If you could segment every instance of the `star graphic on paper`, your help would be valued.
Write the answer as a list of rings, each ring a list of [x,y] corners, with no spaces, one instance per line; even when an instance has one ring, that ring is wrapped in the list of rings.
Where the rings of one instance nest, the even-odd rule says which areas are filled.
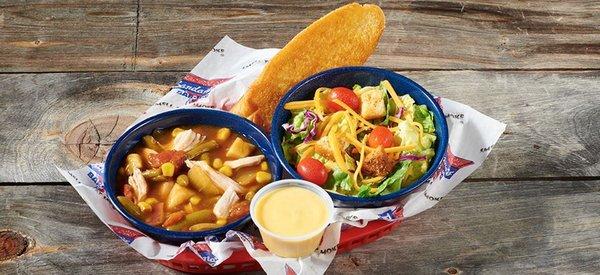
[[[471,165],[475,163],[474,162],[457,156],[453,154],[449,147],[447,153],[444,159],[444,165],[443,176],[448,179],[449,179],[459,170],[463,168]]]
[[[470,165],[474,164],[474,162],[470,160],[459,157],[453,154],[449,146],[446,152],[447,152],[443,159],[441,164],[434,173],[431,180],[436,180],[442,177],[449,179],[459,170]]]

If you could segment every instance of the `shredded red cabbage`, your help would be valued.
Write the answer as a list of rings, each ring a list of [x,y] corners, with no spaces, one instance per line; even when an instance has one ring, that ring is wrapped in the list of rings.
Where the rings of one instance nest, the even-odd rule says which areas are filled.
[[[283,129],[287,132],[291,134],[298,134],[308,130],[307,134],[303,141],[303,142],[307,142],[313,140],[317,133],[317,129],[316,125],[319,121],[319,117],[313,112],[307,109],[304,113],[304,120],[297,130],[291,123],[286,123],[282,125]]]
[[[404,111],[404,107],[399,107],[398,111],[394,116],[398,118],[402,118],[400,117],[402,116]]]
[[[413,161],[417,161],[426,160],[426,157],[424,156],[419,156],[411,154],[400,155],[400,161],[409,160]]]

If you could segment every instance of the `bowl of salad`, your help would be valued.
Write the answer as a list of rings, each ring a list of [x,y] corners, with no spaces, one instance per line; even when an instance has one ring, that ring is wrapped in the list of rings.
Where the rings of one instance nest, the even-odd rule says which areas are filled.
[[[394,204],[431,179],[444,158],[448,142],[448,130],[443,112],[431,94],[409,78],[388,70],[370,67],[342,67],[325,71],[309,77],[292,88],[282,99],[275,110],[270,137],[276,155],[284,169],[291,177],[310,181],[325,188],[338,206],[365,207],[375,207]]]
[[[121,215],[136,228],[159,241],[178,244],[191,240],[203,240],[205,236],[220,235],[241,226],[250,220],[249,207],[253,195],[264,186],[281,178],[281,169],[265,134],[254,124],[246,119],[230,113],[213,109],[196,108],[192,109],[177,109],[158,114],[142,121],[129,128],[115,143],[107,155],[104,172],[106,193],[109,200]]]

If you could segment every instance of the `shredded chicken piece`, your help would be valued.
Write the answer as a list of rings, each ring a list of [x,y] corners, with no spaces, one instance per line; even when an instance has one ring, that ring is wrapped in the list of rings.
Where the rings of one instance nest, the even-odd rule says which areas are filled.
[[[205,161],[194,161],[186,160],[185,162],[188,167],[191,168],[194,166],[197,166],[204,170],[211,179],[220,189],[225,190],[229,188],[233,188],[235,192],[240,193],[244,193],[244,188],[235,181],[225,175],[214,169]]]
[[[229,212],[233,204],[235,204],[239,199],[233,187],[231,185],[230,187],[226,189],[224,193],[218,200],[214,206],[213,211],[213,212],[217,218],[227,218],[229,214]]]
[[[243,167],[251,166],[259,164],[264,158],[264,156],[262,155],[256,155],[258,156],[253,156],[237,159],[238,160],[225,161],[224,164],[232,168],[233,169],[235,169]]]
[[[189,129],[179,133],[174,139],[173,142],[173,150],[186,152],[190,150],[197,144],[201,142],[205,139],[205,136],[199,134],[190,129]]]
[[[133,175],[128,178],[128,184],[131,185],[135,195],[137,202],[142,201],[145,199],[148,191],[148,187],[147,183],[140,170],[141,169],[135,168],[133,174]]]

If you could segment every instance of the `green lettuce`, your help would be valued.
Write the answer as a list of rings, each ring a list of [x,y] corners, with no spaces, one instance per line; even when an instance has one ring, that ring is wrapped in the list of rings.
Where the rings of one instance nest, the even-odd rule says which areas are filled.
[[[435,130],[433,118],[433,112],[429,111],[426,105],[415,105],[414,117],[414,121],[420,123],[423,127],[423,131],[426,133],[433,133]]]
[[[397,165],[388,177],[381,182],[377,188],[376,193],[370,193],[371,196],[376,196],[381,194],[385,194],[394,192],[400,189],[403,181],[406,175],[412,161],[402,161]]]
[[[352,180],[348,174],[338,169],[334,169],[332,173],[329,176],[327,180],[325,185],[326,189],[332,190],[333,191],[342,193],[343,191],[348,192],[352,190]],[[338,191],[341,190],[342,192]]]

